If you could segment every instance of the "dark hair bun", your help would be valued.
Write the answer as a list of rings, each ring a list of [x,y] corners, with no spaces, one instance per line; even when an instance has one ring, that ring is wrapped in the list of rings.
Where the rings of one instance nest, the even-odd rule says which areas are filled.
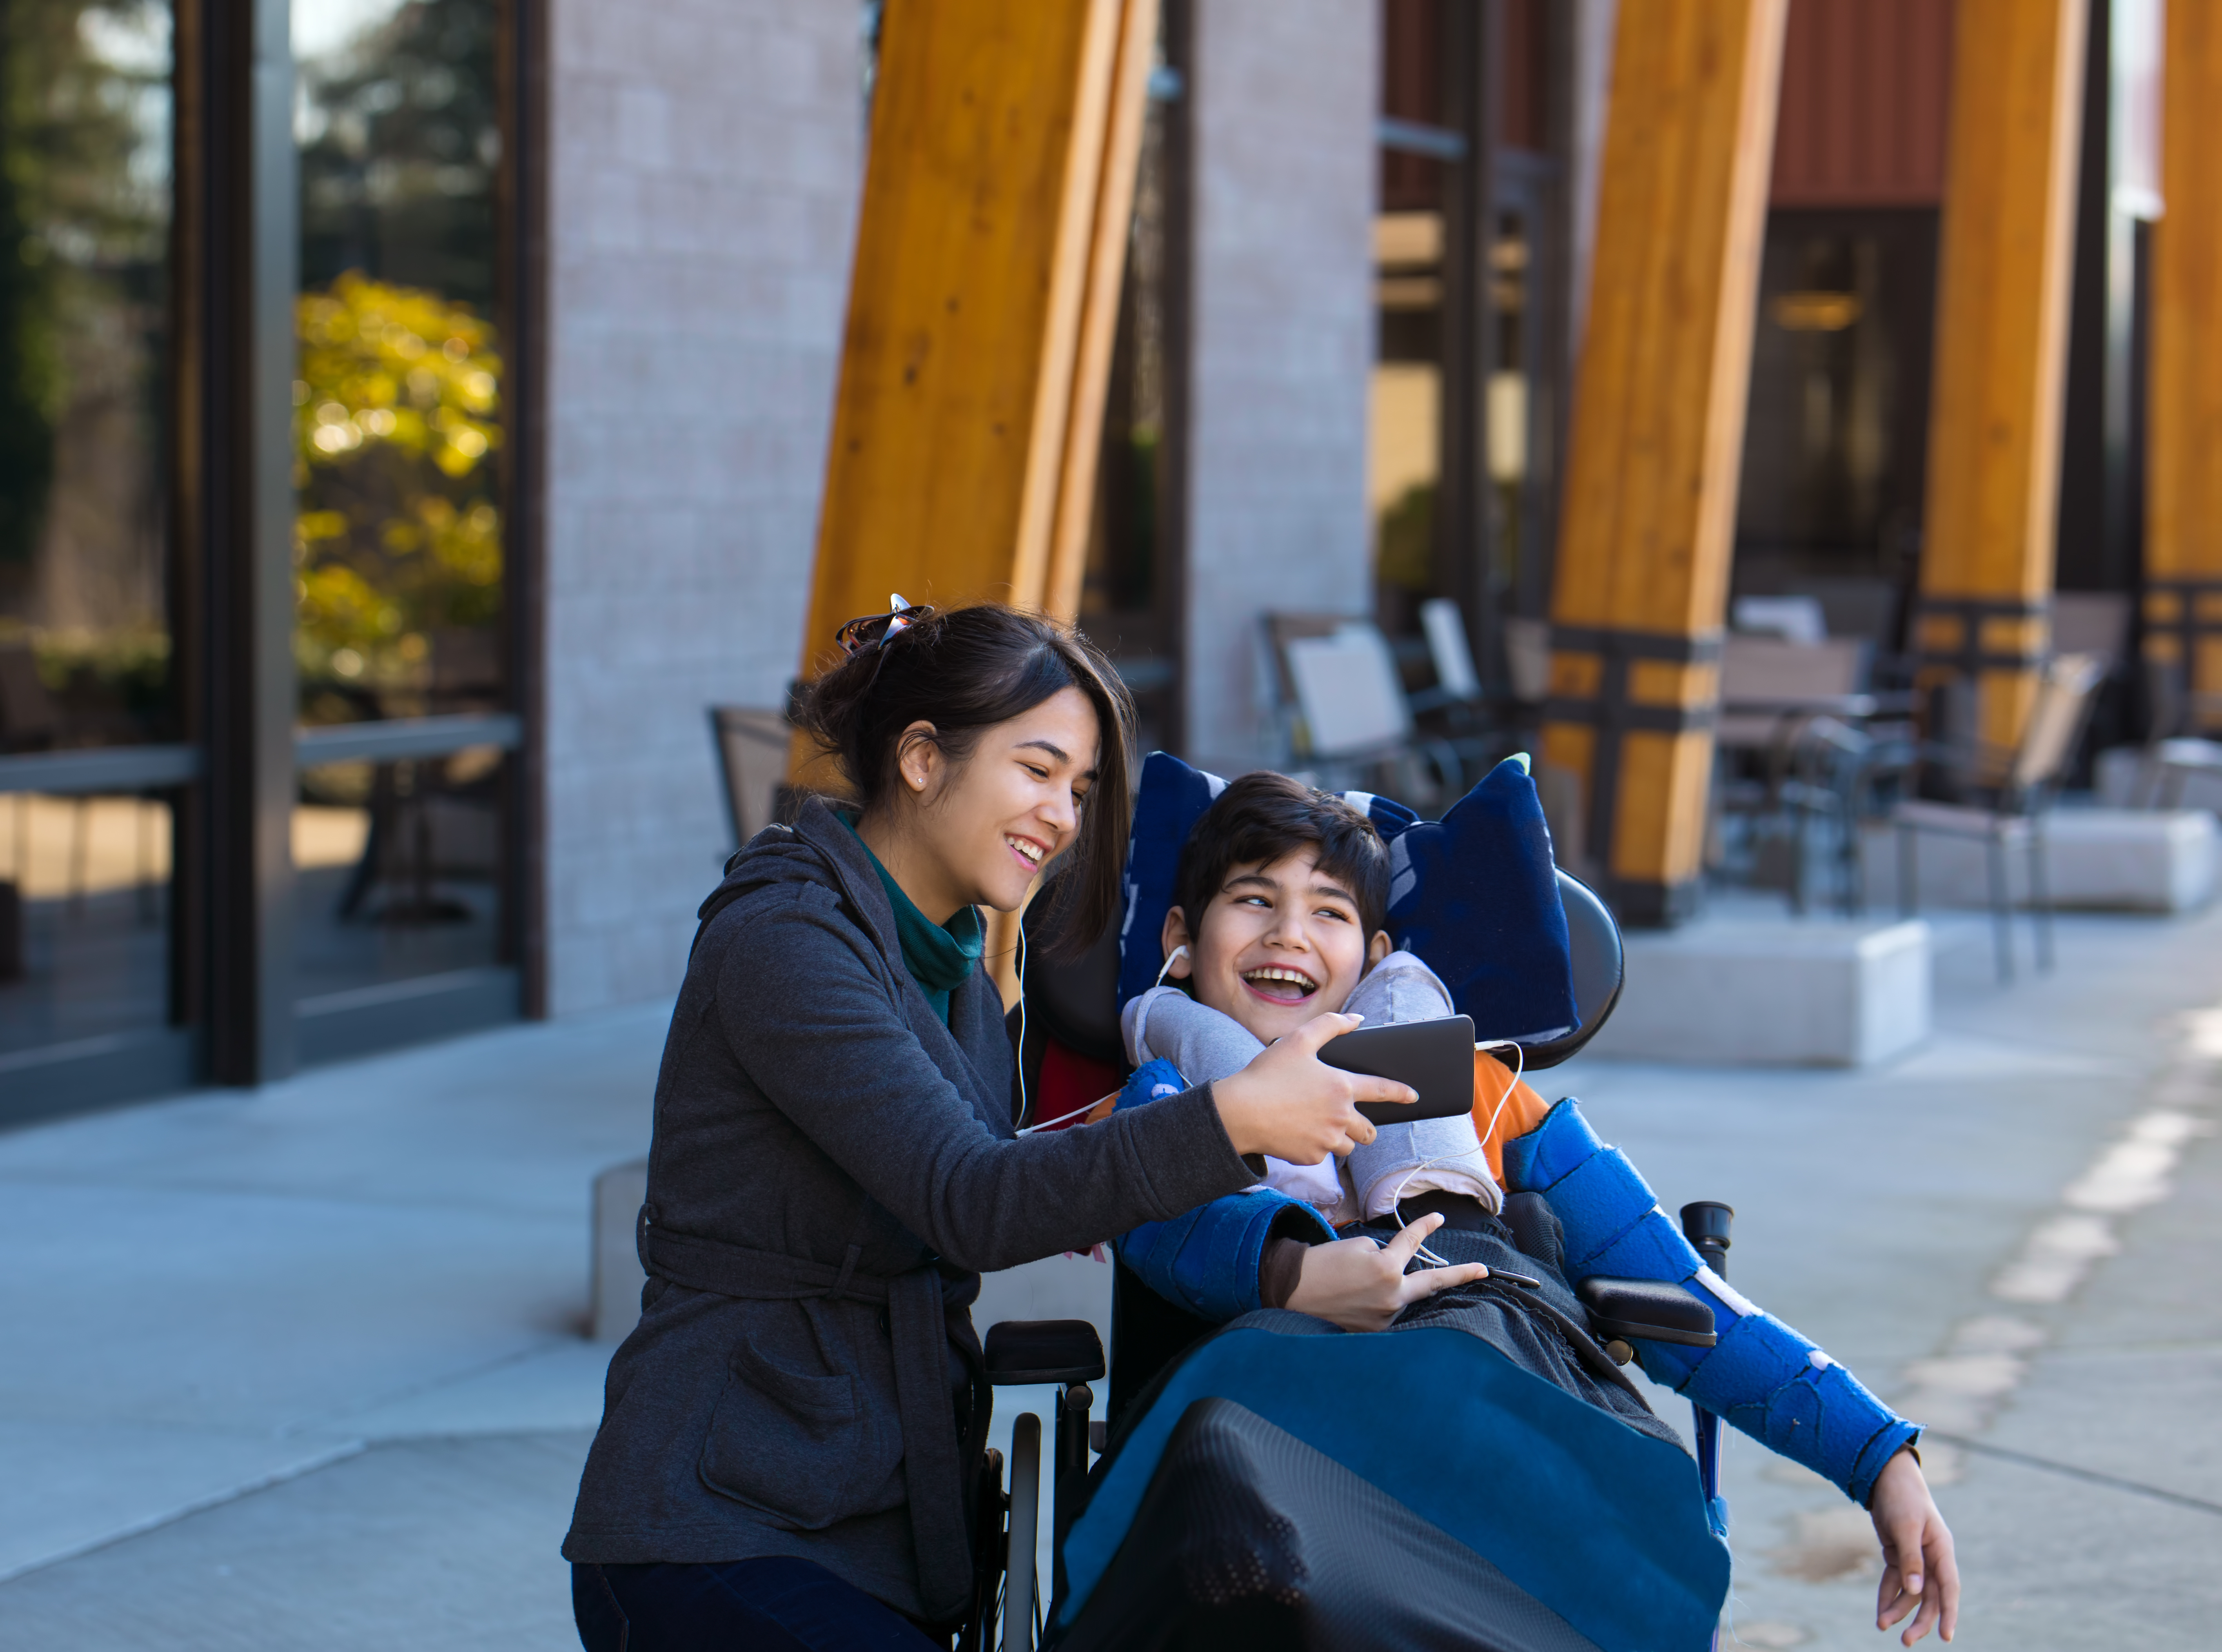
[[[1051,927],[1058,950],[1085,946],[1097,937],[1115,914],[1131,802],[1129,774],[1134,716],[1131,696],[1108,659],[1080,632],[1044,617],[991,602],[923,615],[863,643],[800,692],[795,721],[825,752],[836,757],[857,802],[867,813],[885,804],[891,793],[907,729],[930,724],[933,744],[960,769],[989,729],[1028,712],[1064,688],[1077,688],[1094,706],[1101,728],[1098,771],[1068,868],[1056,878],[1058,906]]]

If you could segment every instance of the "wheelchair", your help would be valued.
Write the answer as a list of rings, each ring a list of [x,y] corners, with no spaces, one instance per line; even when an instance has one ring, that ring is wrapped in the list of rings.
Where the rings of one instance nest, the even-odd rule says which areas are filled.
[[[1530,1417],[1537,1397],[1491,1366],[1511,1366],[1479,1339],[1452,1329],[1399,1333],[1393,1361],[1363,1366],[1382,1341],[1346,1335],[1304,1316],[1267,1310],[1221,1329],[1174,1305],[1116,1264],[1109,1356],[1088,1321],[1001,1322],[988,1329],[983,1345],[990,1384],[1055,1385],[1048,1508],[1042,1506],[1042,1423],[1031,1411],[1014,1419],[1008,1464],[992,1448],[976,1471],[976,1609],[955,1643],[964,1652],[1256,1646],[1477,1646],[1508,1652],[1586,1652],[1711,1643],[1719,1598],[1710,1583],[1678,1595],[1676,1567],[1726,1585],[1718,1419],[1695,1405],[1696,1486],[1680,1452],[1662,1480],[1656,1442],[1574,1396]],[[1044,1068],[1076,1063],[1091,1076],[1124,1069],[1114,1002],[1119,957],[1115,930],[1076,962],[1031,964],[1020,1060],[1037,1096]],[[1525,1070],[1550,1068],[1572,1057],[1610,1017],[1623,983],[1619,926],[1596,892],[1560,869],[1579,1025],[1564,1037],[1522,1046]],[[1559,1528],[1533,1504],[1495,1507],[1476,1530],[1472,1505],[1513,1501],[1459,1493],[1457,1476],[1504,1475],[1516,1448],[1551,1459],[1566,1427],[1587,1435],[1611,1490],[1603,1503]],[[1450,1442],[1441,1461],[1385,1490],[1366,1473],[1368,1415],[1491,1387],[1503,1404],[1468,1442]],[[1710,1312],[1648,1281],[1588,1278],[1578,1288],[1591,1335],[1616,1366],[1629,1362],[1631,1336],[1710,1347]],[[1630,1559],[1614,1567],[1616,1606],[1579,1630],[1526,1586],[1539,1568],[1605,1561],[1597,1523],[1626,1524]],[[1724,1274],[1733,1210],[1703,1201],[1682,1208],[1683,1231],[1716,1272]],[[1045,1517],[1056,1556],[1046,1601],[1035,1557]],[[1215,1523],[1247,1536],[1219,1548],[1195,1536]],[[1095,1417],[1095,1387],[1108,1372],[1108,1417]],[[1616,1467],[1635,1446],[1655,1455]]]

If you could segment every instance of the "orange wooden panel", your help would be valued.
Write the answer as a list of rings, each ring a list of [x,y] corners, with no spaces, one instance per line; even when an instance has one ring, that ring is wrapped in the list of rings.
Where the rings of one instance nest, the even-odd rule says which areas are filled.
[[[2083,0],[1962,0],[1952,121],[1952,152],[1943,226],[1923,572],[1924,592],[1966,595],[2039,594],[2049,588],[2085,7]]]
[[[824,666],[834,628],[851,616],[884,609],[890,591],[946,606],[988,597],[1039,603],[1047,570],[1122,18],[1122,0],[1044,5],[1034,0],[921,0],[887,9],[874,92],[870,139],[802,669],[806,677]]]
[[[2219,629],[2204,612],[2213,602],[2187,601],[2183,592],[2157,583],[2169,581],[2222,581],[2222,142],[2215,129],[2215,110],[2222,106],[2222,7],[2181,1],[2167,8],[2163,57],[2162,180],[2165,215],[2153,226],[2147,449],[2146,575],[2156,584],[2147,598],[2147,651],[2157,660],[2184,659],[2185,620],[2196,620],[2199,645],[2189,650],[2192,688],[2209,694],[2222,691],[2222,652],[2205,635]]]
[[[1648,0],[1619,8],[1590,308],[1577,387],[1552,612],[1554,626],[1692,640],[1718,631],[1724,606],[1786,0]],[[1710,737],[1654,733],[1607,738],[1566,718],[1547,723],[1546,756],[1580,774],[1590,806],[1591,852],[1608,849],[1608,889],[1685,889],[1698,876]],[[1682,706],[1702,713],[1717,691],[1714,672],[1639,663],[1630,677],[1642,698],[1673,693]],[[1583,645],[1569,638],[1554,662],[1554,687],[1561,696],[1597,668],[1575,664]],[[1591,759],[1614,763],[1612,775],[1591,775]]]
[[[1947,187],[1943,221],[1921,584],[1923,598],[2041,603],[2051,589],[2072,233],[2087,16],[2086,0],[1958,0]],[[1980,673],[1980,732],[1986,744],[2012,747],[2034,693],[2031,670],[1986,669]],[[2033,652],[2043,645],[2042,625],[2024,628]],[[1931,680],[1952,669],[1933,660],[1924,674]]]
[[[1094,509],[1106,399],[1128,248],[1134,192],[1160,9],[1158,0],[1126,0],[1112,90],[1107,148],[1099,177],[1061,469],[1042,601],[1045,610],[1068,621],[1076,618],[1085,575],[1088,544]]]

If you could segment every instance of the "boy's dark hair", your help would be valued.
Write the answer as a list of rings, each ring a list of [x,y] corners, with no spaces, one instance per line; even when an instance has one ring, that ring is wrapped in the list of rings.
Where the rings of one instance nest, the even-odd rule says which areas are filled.
[[[933,742],[953,764],[965,764],[988,728],[1027,712],[1066,688],[1077,688],[1096,713],[1100,739],[1096,773],[1066,865],[1051,879],[1051,950],[1069,952],[1084,948],[1103,933],[1119,909],[1120,874],[1131,816],[1130,761],[1134,716],[1131,695],[1104,655],[1076,629],[992,601],[924,615],[897,632],[875,629],[869,642],[811,682],[798,696],[794,719],[824,751],[836,756],[860,807],[869,812],[891,793],[906,730],[920,720],[934,726]]]
[[[1179,863],[1174,893],[1192,937],[1198,933],[1201,918],[1237,865],[1272,864],[1298,849],[1314,848],[1319,871],[1343,884],[1357,901],[1361,925],[1367,938],[1385,927],[1390,876],[1387,849],[1365,813],[1336,796],[1318,791],[1277,772],[1257,772],[1232,781],[1194,825]]]

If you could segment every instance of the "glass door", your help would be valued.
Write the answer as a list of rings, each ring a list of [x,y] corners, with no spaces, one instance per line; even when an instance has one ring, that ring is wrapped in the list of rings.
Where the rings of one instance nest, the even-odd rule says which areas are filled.
[[[503,134],[496,64],[503,22],[499,0],[292,0],[301,205],[294,554],[298,606],[293,646],[299,685],[298,789],[293,824],[300,1055],[311,1061],[517,1013],[513,926],[505,904],[519,721],[512,710],[503,475],[507,349],[496,325]]]
[[[173,10],[150,0],[12,0],[0,10],[0,242],[12,254],[0,260],[0,1123],[122,1092],[190,1081],[191,1040],[180,1027],[171,947],[175,803],[199,763],[181,738],[173,673],[167,405],[173,208]]]

